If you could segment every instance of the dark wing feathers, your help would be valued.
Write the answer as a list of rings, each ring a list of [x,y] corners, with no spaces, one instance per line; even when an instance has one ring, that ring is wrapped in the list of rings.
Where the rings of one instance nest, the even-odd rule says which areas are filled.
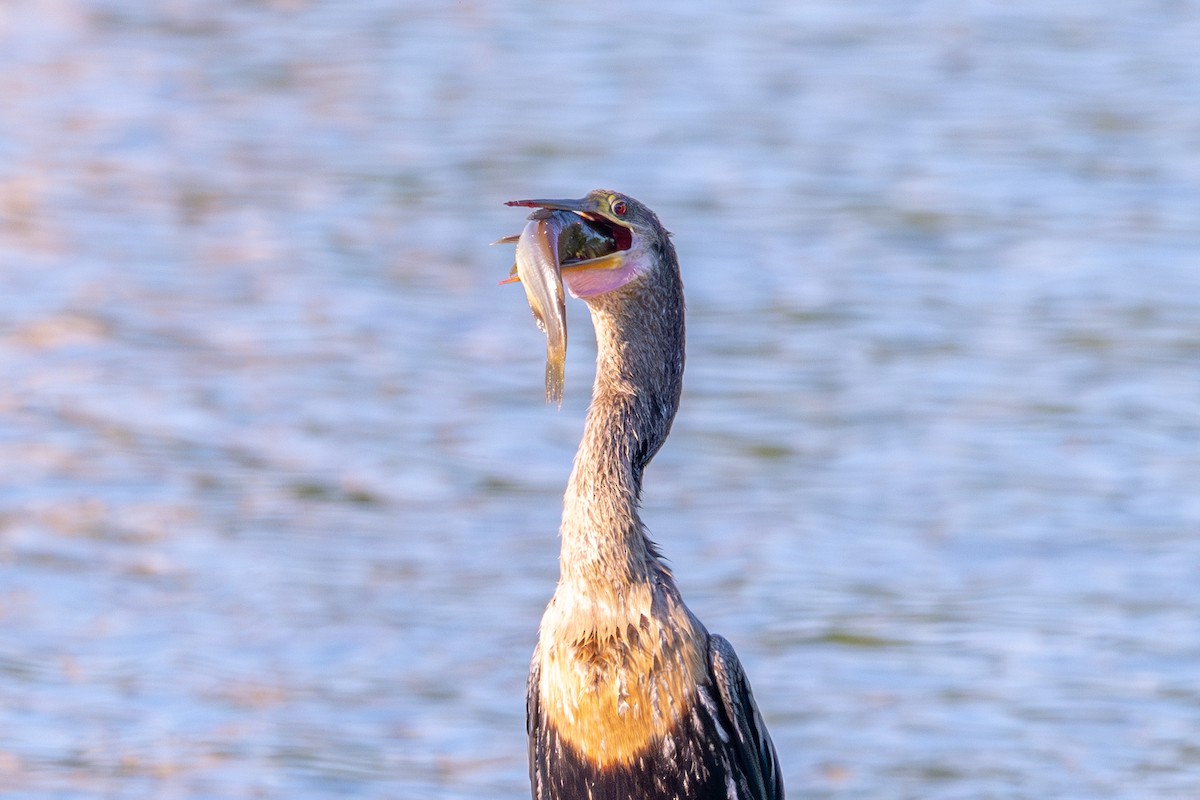
[[[732,746],[755,800],[784,800],[784,789],[776,751],[754,700],[750,685],[732,645],[720,635],[712,634],[709,639],[708,656],[710,674],[727,723],[732,729]]]
[[[528,742],[528,758],[532,800],[540,800],[544,795],[541,778],[538,774],[539,756],[538,750],[542,743],[540,701],[539,695],[540,669],[538,655],[535,649],[528,681],[526,703],[527,707],[526,722]]]

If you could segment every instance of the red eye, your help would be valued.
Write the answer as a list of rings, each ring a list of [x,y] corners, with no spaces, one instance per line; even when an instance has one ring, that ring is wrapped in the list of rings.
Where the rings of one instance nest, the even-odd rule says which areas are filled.
[[[627,204],[622,200],[615,200],[611,206],[612,212],[619,217],[623,217],[627,212]]]

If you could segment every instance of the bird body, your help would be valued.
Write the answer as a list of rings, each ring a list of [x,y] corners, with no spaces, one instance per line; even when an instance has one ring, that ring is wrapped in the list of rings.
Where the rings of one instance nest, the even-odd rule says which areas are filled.
[[[717,800],[783,800],[783,788],[776,755],[737,657],[726,639],[709,633],[683,602],[672,577],[638,515],[643,470],[667,437],[680,400],[684,360],[684,303],[677,259],[668,234],[652,211],[626,195],[600,189],[577,201],[520,201],[514,204],[573,211],[594,224],[612,226],[614,241],[626,245],[609,254],[562,266],[567,289],[588,302],[597,338],[597,372],[591,406],[564,500],[559,583],[543,617],[532,662],[527,697],[530,772],[533,800]]]

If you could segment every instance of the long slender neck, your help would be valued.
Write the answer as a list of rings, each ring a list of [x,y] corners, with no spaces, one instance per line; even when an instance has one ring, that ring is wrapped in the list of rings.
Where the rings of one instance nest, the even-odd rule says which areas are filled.
[[[644,468],[665,441],[677,409],[681,392],[684,355],[684,314],[682,288],[672,251],[669,262],[646,279],[589,301],[598,347],[596,380],[584,432],[564,500],[560,564],[563,581],[603,581],[620,584],[644,578],[659,565],[653,544],[649,542],[637,510]]]

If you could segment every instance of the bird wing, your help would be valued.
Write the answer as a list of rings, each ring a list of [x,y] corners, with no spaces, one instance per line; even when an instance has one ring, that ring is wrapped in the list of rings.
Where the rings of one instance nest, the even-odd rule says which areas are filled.
[[[732,729],[731,745],[742,768],[754,800],[784,800],[784,789],[777,754],[753,697],[749,681],[731,644],[720,635],[712,634],[709,639],[708,653],[709,671],[728,725]]]
[[[527,688],[526,706],[527,714],[526,720],[529,769],[532,800],[539,800],[543,795],[540,777],[538,776],[539,750],[542,744],[541,738],[541,715],[539,695],[540,665],[536,649],[531,665]]]

